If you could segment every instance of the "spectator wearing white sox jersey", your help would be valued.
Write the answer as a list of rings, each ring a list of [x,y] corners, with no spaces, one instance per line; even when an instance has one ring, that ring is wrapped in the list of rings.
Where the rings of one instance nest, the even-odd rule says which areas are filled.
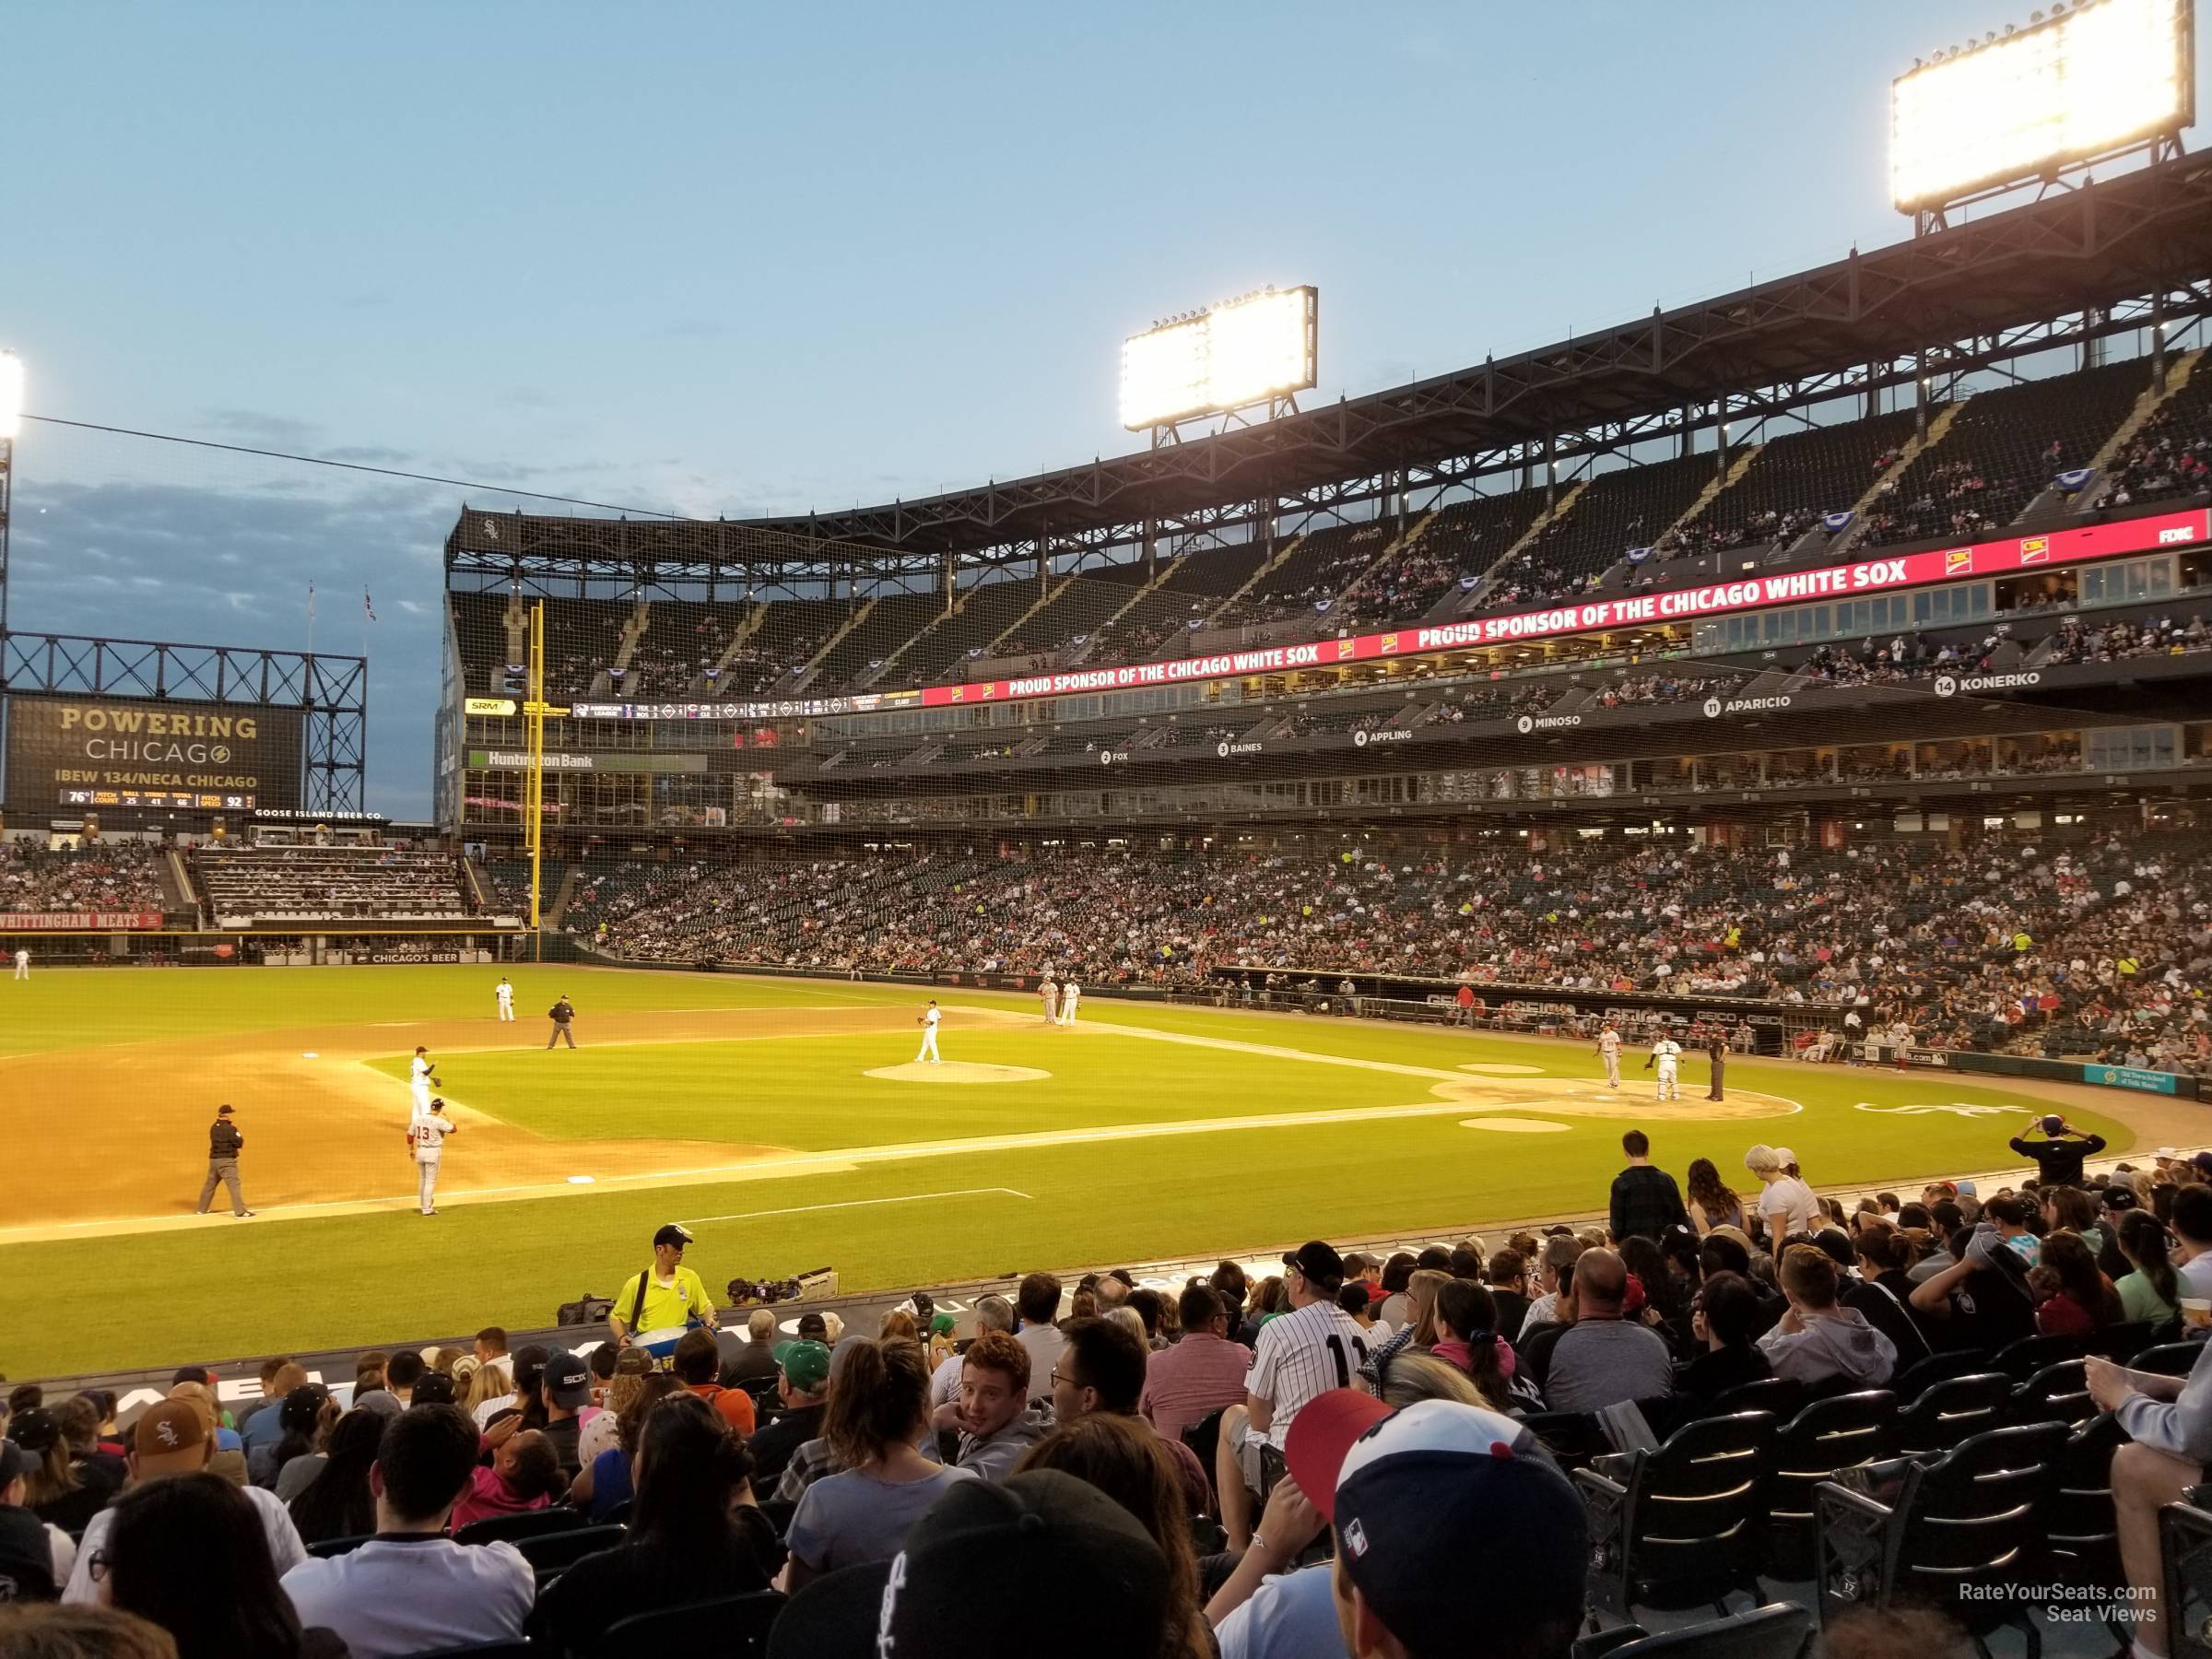
[[[1368,1333],[1335,1303],[1345,1277],[1342,1258],[1327,1242],[1312,1240],[1284,1257],[1284,1288],[1291,1312],[1268,1320],[1259,1332],[1242,1406],[1230,1406],[1223,1416],[1217,1468],[1224,1524],[1234,1549],[1249,1543],[1254,1504],[1264,1480],[1263,1458],[1268,1447],[1279,1452],[1298,1412],[1309,1402],[1330,1390],[1355,1385],[1371,1347]]]

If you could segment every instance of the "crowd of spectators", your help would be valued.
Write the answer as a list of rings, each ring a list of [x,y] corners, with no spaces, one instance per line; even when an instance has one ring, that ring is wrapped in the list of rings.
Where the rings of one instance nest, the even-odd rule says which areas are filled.
[[[2054,665],[2111,662],[2152,656],[2182,655],[2212,649],[2212,633],[2201,613],[2193,613],[2184,623],[2166,615],[2141,622],[2114,621],[2100,626],[2074,617],[2063,619],[2041,662]]]
[[[677,960],[728,959],[851,971],[1074,973],[1084,983],[1197,986],[1237,972],[1374,976],[1569,991],[1717,994],[1908,1028],[1919,1041],[1950,1046],[2101,1056],[2185,1070],[2212,1069],[2204,989],[2212,979],[2212,851],[2192,830],[2056,843],[1999,840],[1960,849],[1921,843],[1764,851],[1665,841],[1384,853],[1123,855],[1017,859],[884,858],[620,866],[609,900],[571,914],[569,925],[615,956]]]
[[[1458,1659],[1477,1602],[1485,1638],[1526,1659],[1562,1659],[1591,1610],[1584,1573],[1606,1500],[1566,1475],[1614,1444],[1745,1409],[1778,1414],[1841,1394],[1913,1391],[2030,1337],[2131,1356],[2181,1334],[2186,1307],[2212,1304],[2212,1154],[2089,1174],[2105,1143],[2048,1116],[2008,1145],[2037,1174],[2016,1186],[1935,1181],[1912,1195],[1824,1196],[1790,1147],[1753,1144],[1729,1172],[1700,1157],[1675,1174],[1643,1130],[1629,1130],[1601,1218],[1376,1255],[1308,1240],[1256,1283],[1236,1262],[1159,1288],[1120,1267],[1068,1283],[1041,1271],[975,1303],[970,1334],[919,1291],[861,1329],[823,1310],[783,1325],[768,1309],[721,1330],[673,1224],[654,1235],[655,1265],[618,1294],[606,1330],[569,1351],[481,1330],[471,1346],[361,1353],[349,1383],[315,1381],[288,1356],[263,1364],[258,1394],[226,1411],[204,1369],[181,1369],[165,1397],[120,1428],[112,1394],[17,1387],[0,1417],[0,1653],[110,1659],[407,1659],[471,1644],[525,1641],[553,1659],[609,1652],[626,1618],[698,1606],[703,1630],[767,1629],[767,1653],[802,1659],[1030,1653],[1041,1609],[1081,1615],[1050,1648],[1083,1659],[1209,1659],[1209,1655]],[[2212,1418],[2194,1384],[2088,1358],[2079,1409],[2115,1414],[2110,1483],[2137,1634],[2159,1631],[2155,1510],[2202,1477]],[[1950,1653],[1960,1632],[1937,1621],[1908,1651],[1885,1626],[1848,1651]],[[681,1330],[659,1323],[683,1302],[703,1314]]]
[[[17,839],[0,841],[0,911],[14,912],[159,912],[167,906],[160,877],[164,851],[157,844],[140,841],[100,841],[71,849],[50,849],[30,841]]]
[[[2112,465],[2112,481],[2102,505],[2119,507],[2201,492],[2212,487],[2212,425],[2207,425],[2206,406],[2202,397],[2193,396],[2194,383],[2144,423]]]

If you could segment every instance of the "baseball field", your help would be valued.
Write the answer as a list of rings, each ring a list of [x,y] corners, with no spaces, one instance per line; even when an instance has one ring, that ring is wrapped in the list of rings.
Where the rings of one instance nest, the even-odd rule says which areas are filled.
[[[1742,1188],[1742,1151],[1755,1141],[1791,1146],[1816,1188],[1832,1192],[2011,1164],[2003,1142],[2053,1103],[2121,1148],[2159,1139],[2194,1140],[2193,1107],[2110,1093],[1785,1062],[1732,1062],[1724,1103],[1709,1103],[1704,1060],[1687,1059],[1679,1104],[1657,1104],[1637,1050],[1614,1094],[1586,1045],[1325,1018],[1086,999],[1073,1029],[1045,1026],[1034,998],[946,989],[940,1067],[913,1067],[925,993],[906,987],[553,967],[514,969],[516,1022],[494,1018],[497,969],[47,970],[0,986],[0,1083],[18,1172],[0,1205],[0,1372],[19,1378],[550,1323],[557,1302],[610,1288],[645,1260],[655,1226],[680,1219],[699,1235],[689,1259],[711,1285],[834,1265],[853,1290],[1259,1248],[1298,1239],[1457,1234],[1514,1219],[1601,1209],[1624,1127],[1645,1127],[1665,1168],[1710,1156]],[[407,1147],[407,1060],[427,1045],[453,1117],[435,1218],[418,1216]],[[235,1106],[249,1219],[192,1213],[206,1167],[206,1128],[221,1102]],[[547,1006],[563,992],[576,1004],[579,1049],[547,1051]]]

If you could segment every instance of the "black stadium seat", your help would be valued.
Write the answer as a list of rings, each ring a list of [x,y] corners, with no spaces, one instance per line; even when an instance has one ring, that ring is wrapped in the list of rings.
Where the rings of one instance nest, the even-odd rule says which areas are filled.
[[[1758,1597],[1757,1560],[1774,1463],[1776,1422],[1769,1414],[1755,1412],[1688,1422],[1655,1449],[1598,1458],[1592,1468],[1574,1471],[1590,1521],[1589,1600],[1594,1612],[1626,1621],[1638,1606],[1677,1607],[1708,1605],[1725,1615],[1725,1595],[1740,1590]]]
[[[714,1655],[716,1659],[754,1659],[766,1653],[770,1631],[787,1599],[774,1590],[702,1600],[632,1615],[611,1623],[589,1651],[588,1659],[638,1659],[639,1655]]]
[[[1791,1604],[1773,1603],[1724,1618],[1653,1635],[1638,1625],[1624,1625],[1578,1638],[1571,1650],[1571,1659],[1803,1659],[1811,1653],[1818,1632],[1810,1610]]]
[[[472,1545],[500,1541],[514,1542],[582,1529],[591,1524],[586,1512],[562,1507],[552,1507],[539,1510],[490,1517],[465,1524],[454,1534],[456,1542]]]

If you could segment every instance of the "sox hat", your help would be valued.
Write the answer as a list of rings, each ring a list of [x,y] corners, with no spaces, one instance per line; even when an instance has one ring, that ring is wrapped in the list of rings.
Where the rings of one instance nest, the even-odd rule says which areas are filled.
[[[1571,1632],[1583,1615],[1587,1552],[1584,1508],[1571,1485],[1526,1426],[1499,1413],[1450,1401],[1424,1400],[1396,1413],[1372,1395],[1347,1389],[1324,1393],[1300,1409],[1287,1439],[1286,1456],[1291,1476],[1336,1531],[1338,1561],[1383,1625],[1413,1653],[1463,1653],[1469,1629],[1521,1634],[1558,1623]]]

